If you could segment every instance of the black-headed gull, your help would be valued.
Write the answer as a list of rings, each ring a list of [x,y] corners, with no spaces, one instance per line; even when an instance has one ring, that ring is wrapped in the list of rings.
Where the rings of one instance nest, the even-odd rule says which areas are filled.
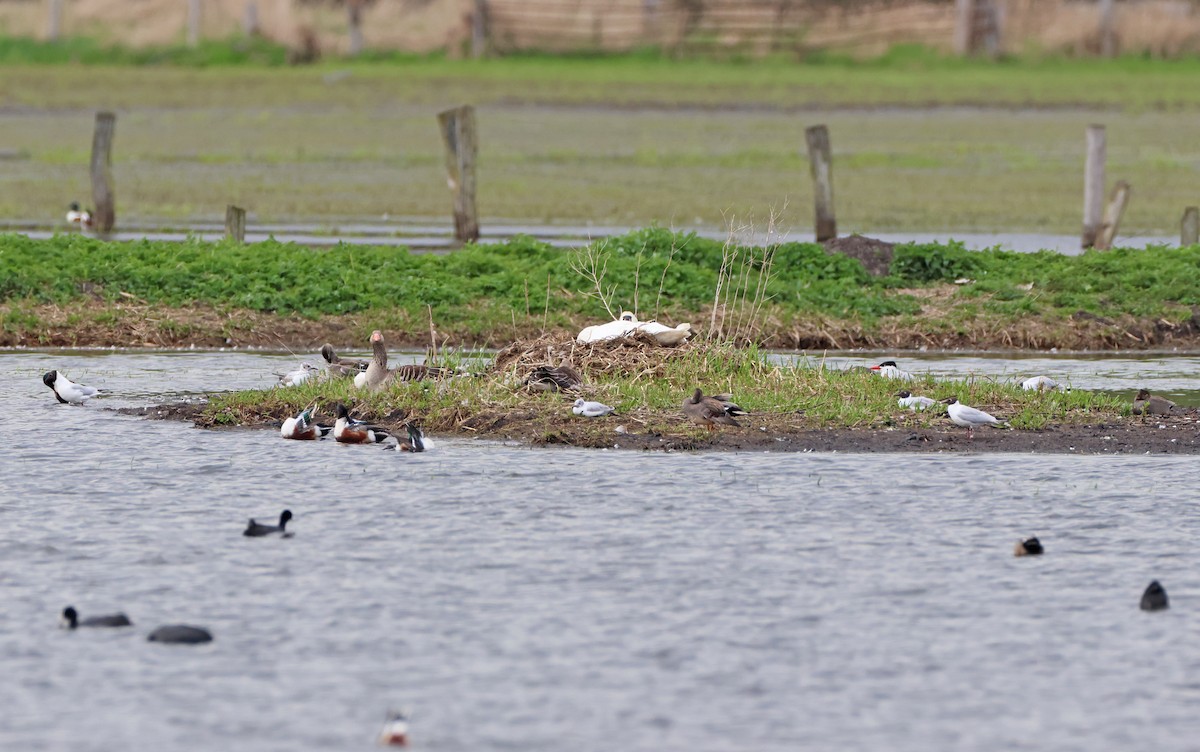
[[[56,370],[51,370],[43,375],[42,379],[45,384],[53,390],[59,403],[82,405],[89,399],[97,395],[101,390],[72,382]]]
[[[910,381],[915,379],[914,375],[899,368],[896,362],[892,360],[888,360],[870,368],[870,370],[878,372],[879,375],[885,378]]]
[[[930,398],[922,396],[913,396],[908,390],[901,390],[894,395],[898,397],[898,406],[902,408],[906,408],[912,411],[922,411],[936,404],[936,401]]]
[[[336,421],[333,430],[334,439],[341,443],[361,444],[382,442],[389,438],[390,434],[385,430],[367,423],[350,417],[347,408],[341,403],[336,403],[335,408]]]
[[[971,438],[973,428],[987,425],[996,426],[1002,425],[1002,421],[981,410],[961,404],[954,396],[942,401],[947,404],[947,413],[954,424],[968,428],[968,437]]]
[[[1052,378],[1042,375],[1026,379],[1021,382],[1021,388],[1025,391],[1052,391],[1060,388],[1060,384]]]
[[[257,523],[254,517],[250,519],[243,535],[249,537],[262,537],[274,534],[280,534],[284,537],[291,537],[291,534],[287,533],[285,529],[287,524],[293,517],[292,511],[284,509],[280,516],[278,525],[266,525]]]
[[[1032,537],[1018,541],[1013,552],[1015,556],[1040,555],[1044,553],[1044,549],[1037,537]]]
[[[573,405],[572,412],[576,415],[591,418],[603,417],[615,413],[615,408],[599,402],[587,401],[582,398],[577,398]]]
[[[315,377],[319,374],[319,369],[314,366],[311,363],[303,362],[300,368],[281,375],[278,382],[280,386],[298,386],[306,382]]]

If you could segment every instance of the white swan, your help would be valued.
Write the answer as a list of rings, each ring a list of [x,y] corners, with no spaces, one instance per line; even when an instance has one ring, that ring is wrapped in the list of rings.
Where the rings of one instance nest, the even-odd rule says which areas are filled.
[[[604,324],[585,327],[577,337],[577,341],[584,344],[605,341],[629,335],[636,331],[643,331],[651,335],[662,345],[675,345],[692,335],[690,323],[684,323],[672,328],[654,321],[640,322],[633,313],[624,310],[618,319]]]

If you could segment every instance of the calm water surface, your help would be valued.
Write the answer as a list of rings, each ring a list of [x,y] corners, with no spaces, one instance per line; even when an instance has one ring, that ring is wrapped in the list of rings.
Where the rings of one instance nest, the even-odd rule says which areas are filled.
[[[369,750],[388,707],[409,707],[417,750],[1194,750],[1200,729],[1200,523],[1194,500],[1200,458],[1156,457],[684,454],[532,449],[444,439],[436,452],[411,457],[366,447],[283,441],[272,431],[216,432],[116,415],[102,408],[209,390],[267,385],[297,359],[239,353],[111,354],[0,352],[0,463],[6,491],[0,501],[0,750]],[[57,405],[38,377],[51,366],[114,393],[82,409]],[[217,637],[208,647],[171,647],[144,642],[150,628],[170,621],[207,625]],[[57,615],[69,603],[85,615],[124,609],[137,625],[128,630],[58,630]],[[273,517],[286,505],[296,513],[292,540],[246,539],[239,534],[248,516]],[[1140,592],[1153,577],[1166,585],[1173,608],[1150,615],[1137,610]],[[1011,544],[1030,532],[1043,538],[1048,555],[1016,560]]]

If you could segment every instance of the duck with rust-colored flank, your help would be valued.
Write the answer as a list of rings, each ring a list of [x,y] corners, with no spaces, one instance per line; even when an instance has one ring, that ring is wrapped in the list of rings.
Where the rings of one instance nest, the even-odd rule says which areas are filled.
[[[283,422],[280,433],[283,439],[304,440],[316,440],[324,437],[331,431],[333,427],[316,425],[313,421],[314,408],[310,407],[302,411],[296,417],[288,418]]]
[[[731,401],[731,395],[723,394],[708,396],[703,395],[702,389],[697,388],[692,396],[683,402],[682,409],[685,416],[694,422],[705,426],[711,430],[715,430],[718,424],[740,427],[740,423],[735,420],[735,416],[750,414]]]
[[[393,439],[384,449],[403,452],[418,453],[432,450],[434,446],[433,442],[425,436],[419,427],[415,422],[410,421],[405,427],[408,435],[406,440]]]
[[[379,744],[390,746],[407,746],[409,742],[409,720],[407,712],[403,710],[396,710],[388,713],[379,737]]]
[[[82,627],[110,628],[132,626],[130,619],[123,613],[91,617],[84,619],[79,618],[77,612],[71,605],[62,611],[61,623],[63,627],[72,630]]]
[[[334,437],[337,442],[353,444],[378,443],[385,441],[390,437],[390,433],[384,429],[350,417],[347,408],[341,403],[336,403],[335,408],[336,421],[333,430]]]
[[[1132,409],[1133,415],[1168,415],[1174,412],[1177,407],[1176,403],[1165,398],[1151,395],[1149,390],[1143,388],[1139,390],[1134,399]]]
[[[325,362],[325,370],[328,376],[333,378],[354,376],[366,370],[369,364],[366,360],[339,358],[331,343],[326,343],[318,350]]]
[[[1014,555],[1019,556],[1040,555],[1044,553],[1044,548],[1037,537],[1031,537],[1026,539],[1018,541],[1014,550]]]
[[[81,208],[79,202],[71,202],[66,215],[67,222],[71,224],[76,224],[83,228],[91,228],[94,223],[94,215],[90,210]]]
[[[275,534],[279,534],[283,537],[292,537],[292,533],[287,533],[285,529],[287,524],[293,517],[292,512],[285,509],[280,516],[278,525],[266,525],[258,523],[254,518],[250,518],[246,529],[244,530],[243,535],[247,537],[263,537]]]

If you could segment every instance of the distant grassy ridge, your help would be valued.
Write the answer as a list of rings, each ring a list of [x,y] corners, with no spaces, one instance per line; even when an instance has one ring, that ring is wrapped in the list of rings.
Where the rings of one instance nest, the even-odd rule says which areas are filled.
[[[112,243],[73,234],[42,240],[0,235],[0,320],[5,328],[37,326],[27,313],[30,306],[133,300],[170,310],[195,306],[305,317],[387,316],[389,321],[426,322],[431,314],[439,329],[461,344],[489,340],[495,331],[532,336],[544,331],[575,331],[581,325],[609,318],[587,282],[570,266],[571,253],[525,237],[503,244],[472,246],[446,256],[409,254],[405,249],[344,245],[322,250],[275,242],[244,245],[195,241]],[[811,326],[824,332],[853,331],[863,338],[903,330],[927,334],[993,331],[1002,343],[1013,322],[1057,326],[1079,320],[1190,326],[1200,299],[1200,248],[1124,248],[1069,257],[1050,252],[1025,254],[993,250],[971,253],[958,244],[914,244],[897,247],[889,277],[872,278],[854,258],[828,254],[816,243],[787,243],[772,248],[772,272],[753,339],[766,344],[788,345],[787,333]],[[717,242],[653,227],[593,245],[605,262],[604,288],[611,291],[613,308],[635,310],[641,318],[692,322],[702,330],[708,323],[725,247]]]
[[[900,46],[877,58],[860,60],[834,54],[814,54],[801,61],[788,57],[747,60],[678,59],[653,51],[613,55],[561,55],[527,54],[479,61],[374,51],[353,59],[330,58],[315,66],[316,70],[352,69],[358,74],[386,80],[407,95],[432,97],[450,91],[478,104],[519,101],[693,106],[751,104],[785,107],[860,105],[919,106],[942,105],[1011,106],[1076,105],[1140,110],[1154,108],[1189,108],[1200,105],[1195,79],[1200,72],[1200,59],[1163,60],[1132,56],[1109,60],[1030,55],[994,61],[956,58],[917,46]],[[287,48],[268,40],[240,38],[203,42],[194,48],[183,46],[132,48],[105,45],[86,38],[49,42],[0,36],[0,65],[13,69],[48,66],[198,68],[246,69],[239,86],[255,79],[254,70],[286,66]],[[314,86],[307,65],[282,76],[273,69],[270,86],[286,85],[290,94],[307,100],[302,86]]]

